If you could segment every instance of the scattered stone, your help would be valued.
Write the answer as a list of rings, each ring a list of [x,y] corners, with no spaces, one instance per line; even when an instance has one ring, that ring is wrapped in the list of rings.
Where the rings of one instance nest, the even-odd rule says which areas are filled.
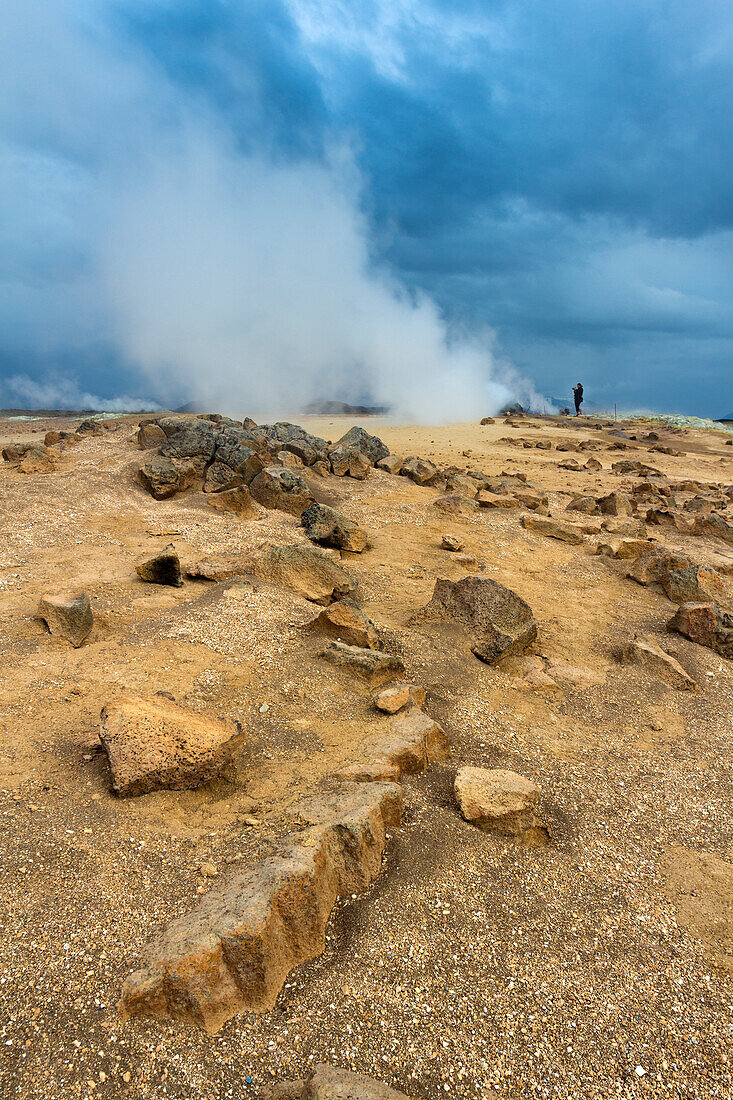
[[[699,515],[695,517],[693,529],[692,530],[695,535],[707,535],[719,538],[729,543],[733,543],[733,524],[719,514],[707,515]]]
[[[485,831],[490,831],[509,836],[519,836],[538,825],[535,812],[540,790],[538,784],[511,771],[500,769],[493,770],[467,766],[459,769],[454,782],[454,793],[462,814],[465,819]]]
[[[174,548],[173,543],[169,545],[152,557],[136,565],[136,572],[141,579],[146,582],[162,585],[180,587],[183,583],[179,557]]]
[[[310,601],[325,606],[355,593],[357,585],[353,577],[337,562],[325,552],[307,544],[274,547],[255,556],[250,563],[250,571],[262,579],[279,587],[288,588]]]
[[[683,568],[673,569],[661,575],[659,579],[662,587],[669,599],[677,604],[690,603],[719,602],[721,597],[725,597],[725,590],[722,578],[716,570],[707,566],[696,565]]]
[[[372,466],[389,455],[389,449],[377,436],[371,435],[363,428],[354,426],[336,442],[336,447],[352,448],[365,456]]]
[[[679,632],[696,643],[707,647],[725,657],[733,659],[733,613],[722,609],[714,603],[686,603],[681,605],[667,626],[667,630]]]
[[[379,469],[394,475],[398,475],[402,472],[403,460],[395,455],[390,454],[385,457],[377,461],[375,465]]]
[[[247,572],[247,563],[241,555],[232,554],[211,558],[203,558],[185,567],[185,574],[188,578],[219,582],[241,574]]]
[[[93,617],[89,597],[84,591],[73,595],[48,595],[41,598],[38,609],[38,616],[45,621],[51,635],[64,638],[75,648],[79,648],[90,634],[93,626]]]
[[[583,467],[586,470],[593,471],[603,470],[602,463],[593,457],[589,457]]]
[[[371,464],[367,456],[354,447],[344,446],[338,446],[330,451],[329,458],[332,473],[336,476],[348,476],[356,480],[365,480],[369,473]]]
[[[653,477],[663,477],[662,473],[658,469],[644,464],[637,460],[623,460],[612,464],[612,471],[619,475],[631,474],[640,477],[648,478]]]
[[[591,496],[579,496],[572,499],[565,510],[576,511],[588,515],[597,515],[602,512],[595,498]]]
[[[476,492],[475,498],[480,508],[503,509],[516,509],[522,506],[520,502],[512,495],[497,494],[485,489],[481,489]]]
[[[632,538],[614,538],[605,543],[600,541],[595,548],[595,554],[623,560],[637,558],[648,551],[650,546],[649,540]]]
[[[326,805],[320,823],[302,831],[294,842],[283,842],[280,852],[205,895],[198,908],[171,923],[157,942],[147,948],[145,967],[126,978],[119,1008],[123,1020],[132,1016],[168,1017],[215,1032],[230,1018],[240,1012],[264,1012],[273,1007],[285,976],[296,966],[324,951],[326,925],[337,897],[363,892],[379,873],[386,842],[385,824],[395,824],[401,801],[400,787],[390,783],[349,784],[348,793],[341,796],[341,809]],[[328,1093],[320,1092],[316,1100],[326,1100]]]
[[[76,430],[78,435],[102,435],[104,430],[100,421],[95,418],[87,418],[80,423]]]
[[[660,581],[662,577],[672,570],[691,566],[689,559],[660,547],[656,547],[649,550],[637,558],[626,575],[644,586]]]
[[[335,666],[350,670],[367,682],[368,686],[376,688],[405,674],[404,663],[400,657],[372,649],[350,645],[337,641],[329,643],[319,654]]]
[[[576,459],[567,459],[558,463],[558,468],[575,472],[582,471],[583,467]]]
[[[344,599],[331,604],[311,622],[310,629],[331,635],[351,645],[374,650],[381,649],[380,636],[375,625],[354,600]]]
[[[631,516],[633,512],[632,503],[630,498],[626,494],[618,492],[613,492],[605,496],[597,498],[597,503],[602,514],[614,516]]]
[[[489,578],[470,576],[456,582],[440,579],[436,581],[431,602],[415,617],[415,621],[437,621],[445,623],[447,628],[469,635],[471,650],[481,661],[492,663],[511,653],[523,652],[537,638],[537,625],[528,604],[510,589]]]
[[[492,424],[495,422],[493,417],[487,417],[483,417],[480,421],[480,426],[484,426]]]
[[[478,510],[479,506],[475,500],[466,497],[459,493],[450,493],[439,497],[432,502],[433,506],[442,512],[448,515],[456,515],[469,514]]]
[[[546,494],[537,490],[525,489],[515,490],[513,497],[524,507],[533,511],[538,511],[545,515],[549,515],[549,502]]]
[[[441,726],[416,706],[411,706],[395,714],[390,720],[390,732],[379,739],[371,748],[377,763],[396,769],[399,776],[416,774],[425,770],[428,764],[436,762],[446,763],[450,758],[449,739]]]
[[[536,533],[562,541],[570,544],[577,545],[584,542],[584,536],[573,526],[551,518],[531,514],[522,516],[520,521],[523,527]]]
[[[395,714],[410,703],[422,708],[425,703],[426,694],[424,689],[409,683],[398,683],[389,685],[377,692],[373,698],[373,702],[378,709],[389,714]]]
[[[160,789],[192,789],[214,778],[232,758],[242,732],[239,722],[208,717],[197,713],[172,701],[160,694],[149,696],[125,694],[105,706],[101,715],[100,740],[108,757],[112,775],[112,787],[119,795],[132,796]]]
[[[442,537],[441,548],[447,551],[455,553],[463,551],[465,543],[460,538],[454,535],[444,534]]]
[[[623,649],[622,658],[625,662],[637,664],[660,676],[664,680],[680,690],[686,690],[693,691],[698,689],[698,684],[682,667],[677,660],[660,648],[653,639],[640,635],[636,635],[633,640]]]
[[[301,514],[301,523],[310,539],[316,543],[356,553],[362,553],[368,546],[368,540],[365,531],[341,513],[325,505],[315,502]]]
[[[252,499],[249,489],[243,485],[233,488],[210,494],[207,499],[210,506],[216,510],[234,513],[241,519],[245,520],[257,518],[259,513]]]
[[[251,497],[258,503],[271,510],[278,510],[298,516],[313,503],[313,497],[306,483],[299,475],[289,468],[274,466],[269,466],[256,475],[249,487]]]
[[[166,442],[167,438],[166,434],[157,424],[151,423],[147,423],[142,425],[138,430],[136,438],[140,449],[149,449],[159,447]]]
[[[438,476],[438,469],[430,460],[422,459],[416,456],[411,456],[406,458],[402,466],[401,475],[409,478],[415,483],[419,485],[427,485],[433,482]]]

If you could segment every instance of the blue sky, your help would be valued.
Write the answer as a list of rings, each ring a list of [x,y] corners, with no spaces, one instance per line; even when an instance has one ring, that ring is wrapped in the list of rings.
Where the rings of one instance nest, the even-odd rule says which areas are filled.
[[[288,361],[301,358],[313,390],[335,387],[348,371],[352,393],[389,389],[411,348],[470,385],[474,370],[461,350],[439,365],[436,340],[479,342],[493,377],[511,386],[519,375],[543,394],[565,396],[580,378],[591,402],[720,416],[733,411],[733,10],[728,0],[450,0],[178,0],[6,0],[0,34],[0,404],[77,402],[80,398],[187,400],[206,374],[222,376],[211,398],[228,393],[243,375],[261,375],[271,356],[281,388],[290,386]],[[313,268],[292,279],[288,259],[295,251],[316,256]],[[261,319],[265,312],[287,316],[288,340]],[[402,303],[391,324],[382,323],[391,306],[385,294]],[[420,384],[417,361],[399,392]],[[351,333],[339,333],[338,314],[352,318]],[[261,271],[273,267],[267,297],[262,291]],[[229,298],[234,285],[248,287],[243,299]],[[340,270],[349,295],[339,302]],[[318,287],[334,311],[321,310]]]

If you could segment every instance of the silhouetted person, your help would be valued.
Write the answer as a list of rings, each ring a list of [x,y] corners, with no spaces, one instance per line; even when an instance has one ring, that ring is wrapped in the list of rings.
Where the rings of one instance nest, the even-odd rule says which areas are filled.
[[[579,382],[573,390],[576,416],[580,415],[580,410],[583,398],[583,385]]]

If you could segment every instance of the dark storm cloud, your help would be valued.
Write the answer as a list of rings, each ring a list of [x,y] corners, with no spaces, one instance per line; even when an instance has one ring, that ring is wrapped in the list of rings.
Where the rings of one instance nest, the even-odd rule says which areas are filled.
[[[546,392],[564,394],[580,374],[601,403],[678,407],[715,416],[732,408],[733,160],[733,15],[727,0],[574,0],[507,2],[480,0],[291,0],[287,2],[148,2],[90,5],[70,2],[45,5],[45,21],[33,4],[11,3],[3,52],[12,60],[1,80],[4,190],[13,214],[4,231],[2,269],[9,296],[0,359],[10,374],[27,353],[30,374],[41,377],[44,364],[63,371],[75,346],[88,363],[106,342],[118,365],[107,386],[96,377],[97,391],[114,392],[121,358],[95,293],[88,256],[102,174],[165,139],[182,109],[227,133],[235,148],[285,162],[326,164],[334,146],[348,143],[358,166],[373,258],[386,262],[409,289],[430,292],[451,324],[464,330],[494,327],[503,350]],[[92,372],[80,359],[80,385],[88,387]]]

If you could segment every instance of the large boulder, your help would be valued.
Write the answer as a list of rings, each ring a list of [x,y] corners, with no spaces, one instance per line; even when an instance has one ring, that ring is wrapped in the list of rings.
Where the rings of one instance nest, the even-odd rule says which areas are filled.
[[[275,466],[269,466],[264,469],[254,478],[249,487],[252,498],[258,503],[269,509],[279,510],[299,517],[313,502],[313,497],[305,481],[290,468]]]
[[[138,446],[144,450],[159,447],[166,442],[167,437],[162,429],[157,424],[151,423],[147,423],[140,426],[136,435]]]
[[[362,552],[368,545],[366,533],[353,521],[334,509],[314,501],[301,515],[301,522],[309,538],[315,543],[357,553]]]
[[[363,892],[380,872],[386,841],[386,826],[399,824],[402,792],[394,783],[351,784],[339,797],[339,804],[294,808],[301,818],[312,823],[262,861],[206,895],[197,909],[174,920],[147,950],[144,967],[126,978],[119,1008],[123,1019],[133,1016],[168,1017],[215,1032],[236,1013],[269,1011],[274,1005],[284,979],[293,968],[321,954],[325,946],[325,929],[337,898]]]
[[[370,464],[374,465],[389,455],[389,449],[378,437],[371,435],[362,427],[354,426],[336,442],[335,447],[351,448],[360,452],[367,458]]]
[[[317,461],[327,460],[328,446],[326,441],[309,433],[299,425],[288,422],[278,422],[271,425],[264,425],[251,428],[253,435],[267,441],[276,451],[280,450],[289,451],[299,457],[305,466],[311,466]]]
[[[614,516],[630,516],[633,512],[632,501],[626,494],[619,492],[612,492],[604,496],[597,498],[597,503],[602,514]]]
[[[504,656],[525,651],[537,638],[537,626],[530,606],[512,590],[489,578],[469,576],[455,582],[442,579],[436,581],[431,601],[416,617],[417,621],[436,621],[445,624],[446,628],[468,637],[471,650],[482,661],[494,663]]]
[[[696,643],[707,647],[726,658],[733,659],[733,613],[723,609],[711,602],[703,603],[683,603],[666,626],[668,630],[678,632]]]
[[[217,426],[212,421],[195,419],[186,422],[166,440],[160,449],[160,454],[175,461],[186,459],[190,460],[201,477],[207,465],[212,461],[220,434]]]
[[[157,500],[168,499],[186,487],[190,482],[188,469],[182,469],[167,456],[155,455],[141,467],[138,474],[139,479],[144,488]]]
[[[325,606],[352,594],[356,591],[356,581],[339,563],[326,553],[306,544],[275,547],[256,555],[252,560],[250,567],[252,573],[271,584],[292,590],[311,602]]]
[[[536,783],[511,771],[502,769],[487,769],[467,766],[459,769],[454,782],[454,793],[462,815],[468,821],[485,831],[490,831],[509,836],[519,836],[538,825],[535,814],[540,788]]]
[[[125,694],[105,706],[101,716],[100,739],[109,759],[113,789],[120,795],[138,795],[159,789],[191,789],[214,778],[231,759],[241,736],[241,728],[238,722],[204,716],[179,705],[162,695],[144,696]]]
[[[46,595],[41,598],[38,609],[38,617],[45,621],[51,635],[62,637],[75,648],[80,647],[89,635],[93,625],[93,619],[89,597],[84,591],[70,595]]]
[[[172,544],[170,544],[150,558],[145,559],[136,565],[136,572],[143,581],[160,585],[180,587],[183,583],[179,557]]]

